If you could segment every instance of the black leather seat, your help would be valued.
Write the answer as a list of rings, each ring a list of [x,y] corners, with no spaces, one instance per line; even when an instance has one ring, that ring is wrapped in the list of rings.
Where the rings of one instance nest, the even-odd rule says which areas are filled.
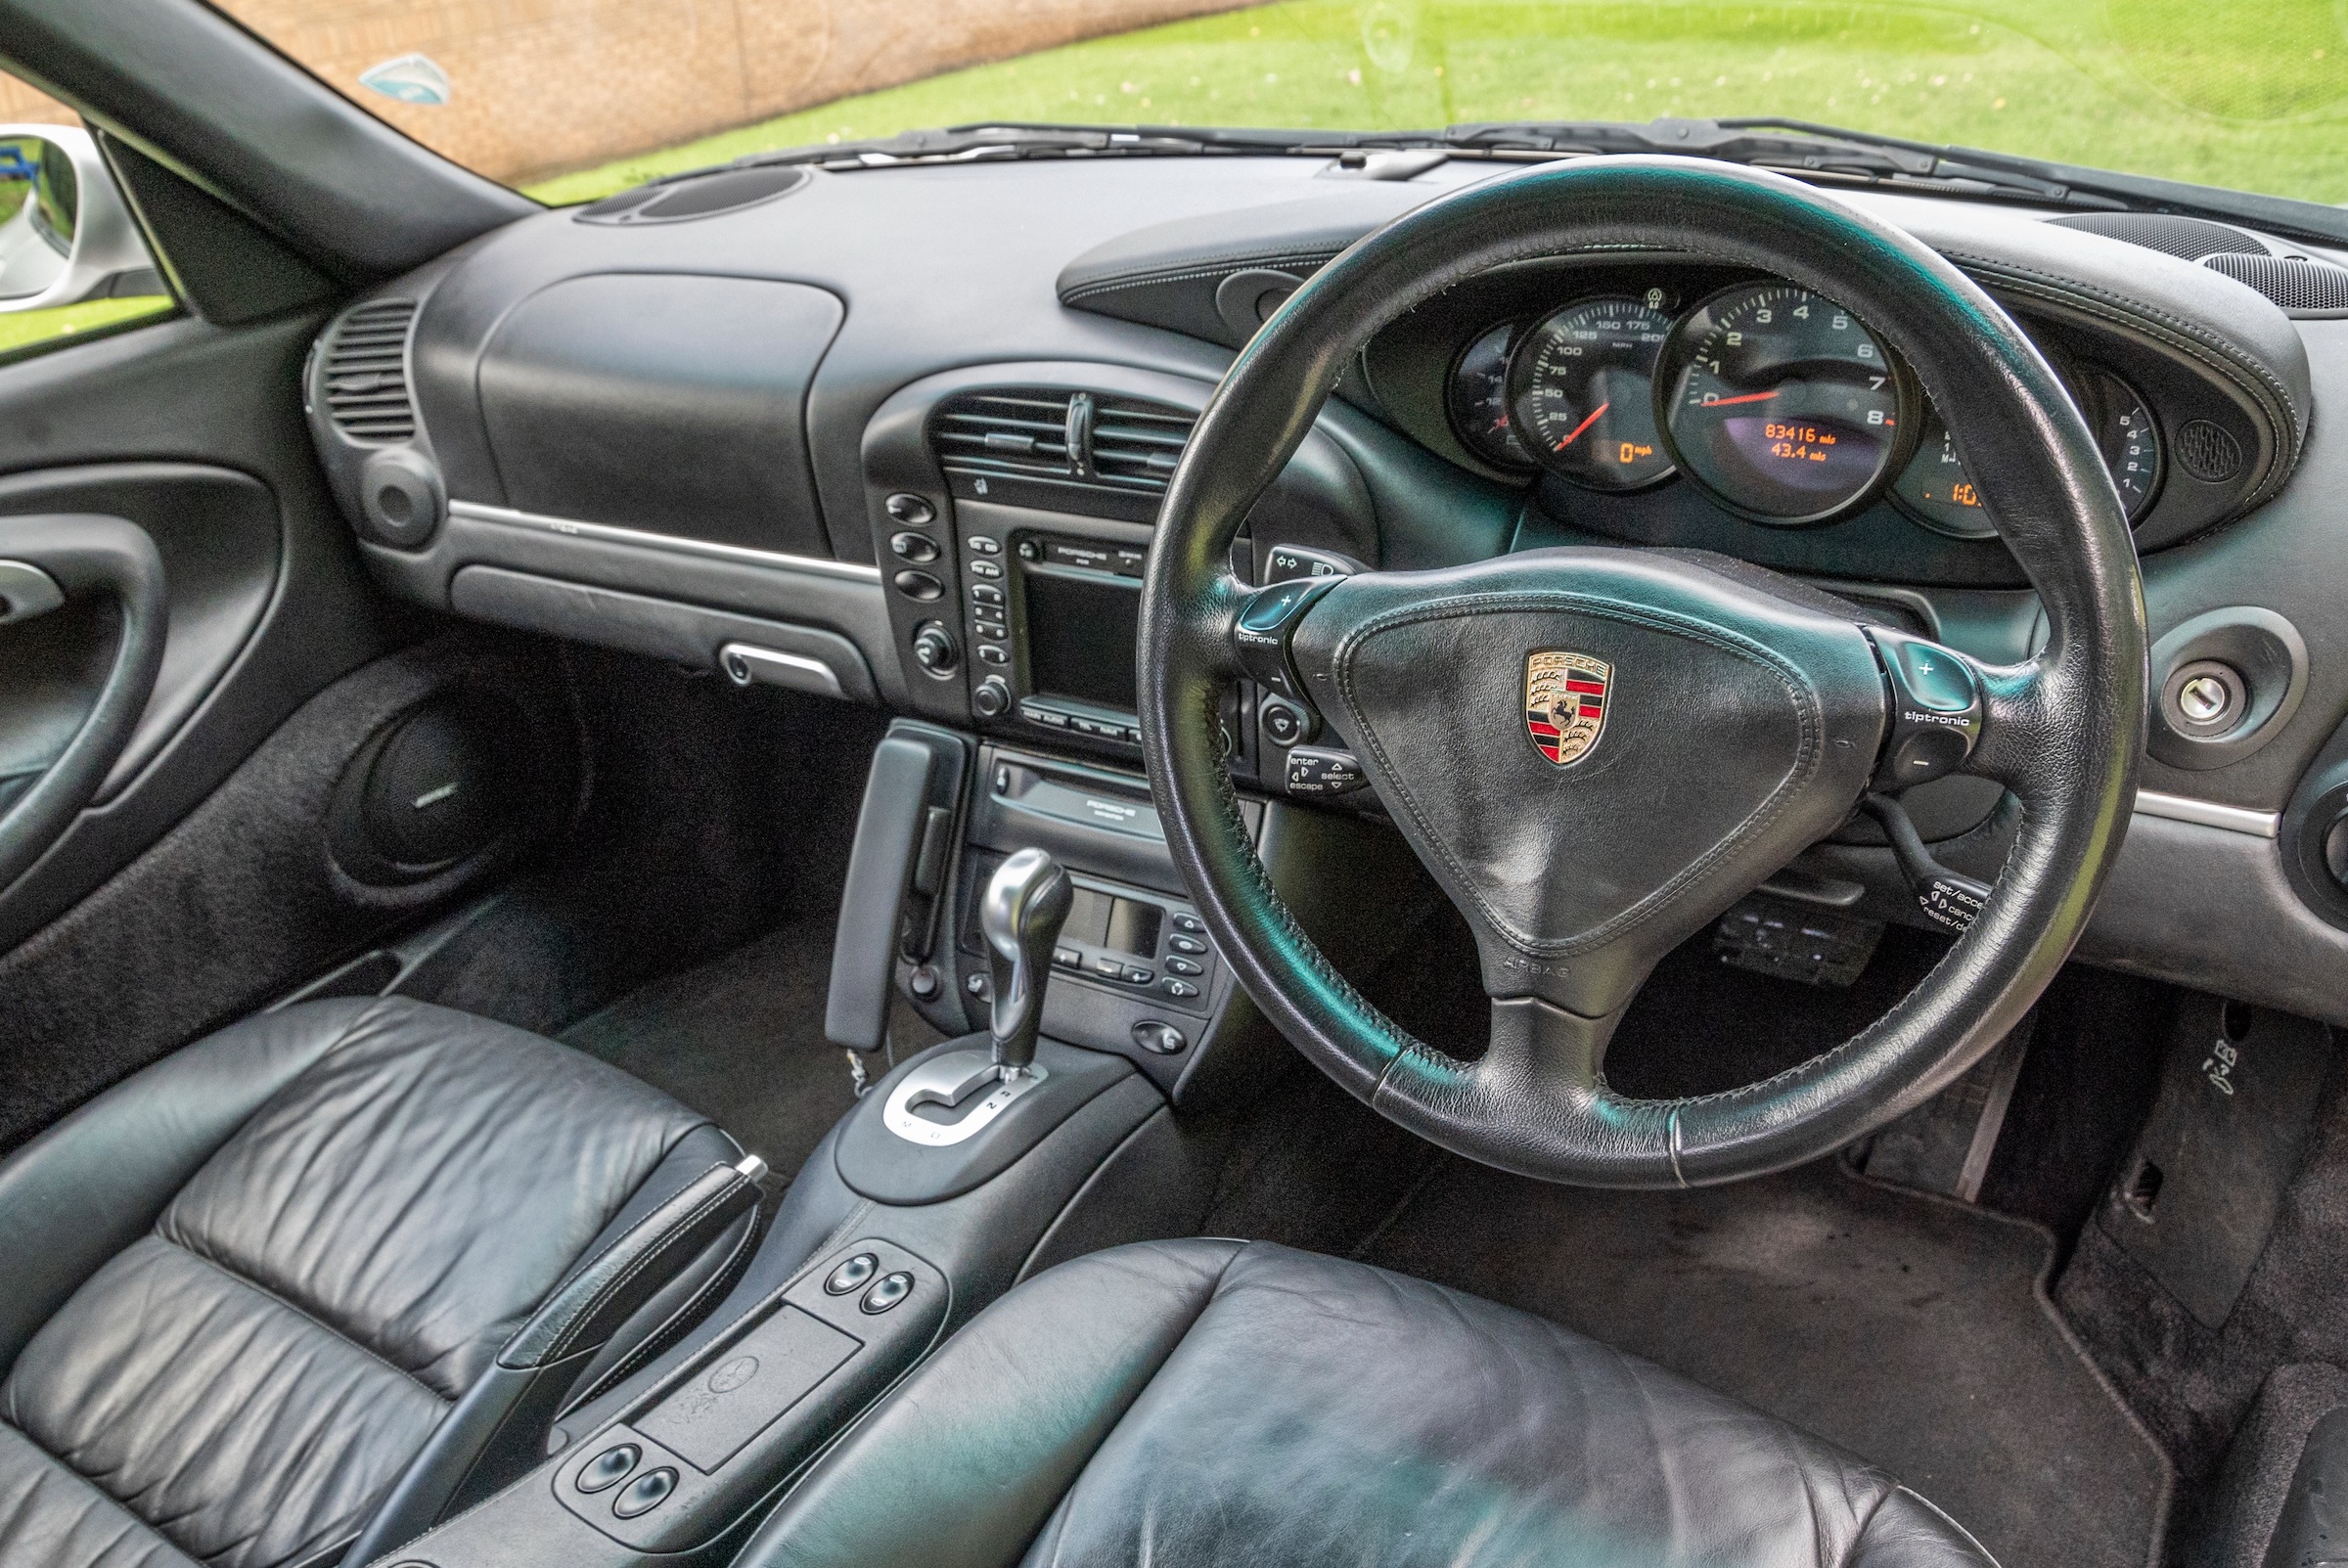
[[[0,1564],[53,1568],[206,1563],[222,1568],[332,1563],[375,1522],[365,1549],[397,1545],[466,1492],[540,1456],[552,1406],[622,1372],[714,1296],[752,1227],[744,1195],[722,1235],[691,1238],[690,1257],[591,1349],[574,1332],[516,1369],[508,1343],[561,1281],[601,1288],[591,1261],[641,1246],[698,1185],[742,1183],[734,1142],[702,1118],[605,1063],[517,1030],[436,1008],[396,1001],[313,1004],[244,1021],[126,1080],[0,1163]]]
[[[1960,1527],[1881,1472],[1791,1427],[1549,1322],[1385,1271],[1258,1243],[1192,1241],[1123,1247],[1063,1265],[1019,1287],[971,1322],[830,1454],[749,1544],[737,1568],[858,1568],[918,1561],[926,1568],[1074,1568],[1402,1565],[1852,1565],[1856,1568],[1979,1568],[1991,1559]]]

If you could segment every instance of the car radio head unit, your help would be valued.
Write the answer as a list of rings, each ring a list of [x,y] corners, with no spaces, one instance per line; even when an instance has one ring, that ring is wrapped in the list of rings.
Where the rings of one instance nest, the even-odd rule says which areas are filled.
[[[1150,529],[1084,518],[1081,532],[1053,517],[1049,526],[1027,525],[1045,515],[966,502],[962,507],[963,556],[969,565],[967,609],[972,708],[980,720],[1026,726],[1094,740],[1138,746],[1136,644],[1142,581],[1147,567]]]

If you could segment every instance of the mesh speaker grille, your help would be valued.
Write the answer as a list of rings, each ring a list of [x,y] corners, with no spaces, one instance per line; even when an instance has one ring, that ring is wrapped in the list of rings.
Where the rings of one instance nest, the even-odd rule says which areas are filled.
[[[2348,313],[2348,268],[2302,258],[2225,254],[2208,257],[2202,264],[2247,285],[2294,316]]]
[[[2067,216],[2052,220],[2056,225],[2098,234],[2194,262],[2219,253],[2266,255],[2266,247],[2251,236],[2229,225],[2195,218],[2161,214],[2095,213]]]

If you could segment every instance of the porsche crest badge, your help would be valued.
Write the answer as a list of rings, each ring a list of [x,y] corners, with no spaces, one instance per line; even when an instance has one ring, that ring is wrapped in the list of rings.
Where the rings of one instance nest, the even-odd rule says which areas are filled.
[[[1570,767],[1591,751],[1600,739],[1604,724],[1611,667],[1607,662],[1574,651],[1553,650],[1530,652],[1526,658],[1524,725],[1534,747],[1548,761],[1559,767]]]

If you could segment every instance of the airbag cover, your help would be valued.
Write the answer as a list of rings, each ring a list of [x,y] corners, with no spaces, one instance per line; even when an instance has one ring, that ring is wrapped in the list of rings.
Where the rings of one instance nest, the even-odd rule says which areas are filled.
[[[1297,634],[1296,654],[1308,690],[1352,739],[1378,793],[1479,931],[1493,995],[1557,994],[1556,981],[1588,1007],[1594,994],[1571,983],[1573,959],[1638,934],[1642,952],[1675,942],[1847,816],[1863,789],[1884,726],[1883,685],[1857,613],[1787,581],[1741,581],[1689,560],[1596,550],[1538,551],[1444,572],[1372,575],[1342,585],[1317,605]]]

